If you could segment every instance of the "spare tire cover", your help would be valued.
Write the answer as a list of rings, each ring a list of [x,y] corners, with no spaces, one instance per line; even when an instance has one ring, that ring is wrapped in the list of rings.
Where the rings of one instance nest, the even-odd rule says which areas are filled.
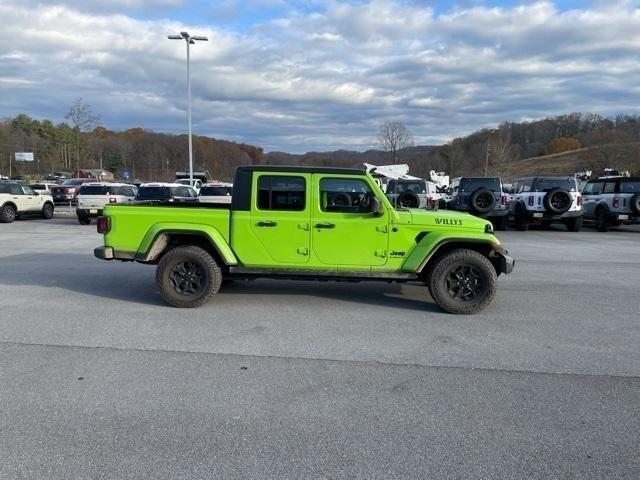
[[[398,196],[397,205],[407,208],[418,208],[420,205],[420,199],[416,193],[411,190],[406,190]]]

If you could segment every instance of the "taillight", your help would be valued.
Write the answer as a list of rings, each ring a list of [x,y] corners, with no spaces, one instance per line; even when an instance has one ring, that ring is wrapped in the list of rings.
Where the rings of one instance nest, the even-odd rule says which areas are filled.
[[[529,206],[533,206],[534,204],[534,196],[529,196],[528,199],[528,204]]]
[[[432,208],[434,203],[433,198],[431,197],[427,197],[426,202],[427,209],[428,208]]]
[[[578,206],[582,206],[583,204],[583,199],[581,195],[580,194],[577,198],[577,204]]]
[[[506,203],[506,197],[507,196],[503,195],[501,197],[501,203],[503,206],[506,205],[507,201]]]
[[[117,202],[117,198],[113,197],[110,197],[109,199],[109,203],[115,203]]]
[[[108,217],[105,217],[101,216],[97,218],[97,231],[100,235],[101,234],[107,233],[110,229],[110,221]]]
[[[613,200],[613,208],[619,208],[620,204],[620,202],[619,197],[614,197]]]

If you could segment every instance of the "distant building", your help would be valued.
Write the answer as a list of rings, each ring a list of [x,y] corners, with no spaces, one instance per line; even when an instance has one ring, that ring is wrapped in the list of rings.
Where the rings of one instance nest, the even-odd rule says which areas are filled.
[[[101,169],[81,169],[73,172],[73,178],[93,178],[100,181],[110,181],[114,180],[114,174],[108,171]]]

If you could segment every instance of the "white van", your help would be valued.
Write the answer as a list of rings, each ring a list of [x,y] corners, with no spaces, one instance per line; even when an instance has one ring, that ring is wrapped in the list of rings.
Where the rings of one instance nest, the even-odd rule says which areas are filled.
[[[91,223],[91,218],[100,216],[105,205],[116,203],[133,203],[135,197],[137,193],[137,189],[134,185],[121,183],[92,182],[83,184],[77,197],[77,203],[76,213],[80,224],[86,225]]]

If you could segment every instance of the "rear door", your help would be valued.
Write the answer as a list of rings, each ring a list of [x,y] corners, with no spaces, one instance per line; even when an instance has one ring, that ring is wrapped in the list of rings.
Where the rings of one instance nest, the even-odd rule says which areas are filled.
[[[387,259],[389,212],[385,211],[377,216],[371,210],[371,199],[374,194],[366,178],[348,175],[313,174],[313,184],[315,199],[312,214],[312,245],[313,253],[321,263],[330,266],[354,268],[359,270],[386,264]]]
[[[251,224],[251,232],[257,239],[268,256],[261,261],[265,265],[269,265],[275,262],[284,266],[301,264],[309,262],[310,232],[310,212],[311,208],[310,193],[310,187],[307,183],[308,176],[292,173],[262,173],[256,172],[253,183],[252,201],[250,218]]]
[[[23,206],[23,210],[32,212],[41,210],[43,202],[42,198],[28,185],[20,185],[21,199]]]

